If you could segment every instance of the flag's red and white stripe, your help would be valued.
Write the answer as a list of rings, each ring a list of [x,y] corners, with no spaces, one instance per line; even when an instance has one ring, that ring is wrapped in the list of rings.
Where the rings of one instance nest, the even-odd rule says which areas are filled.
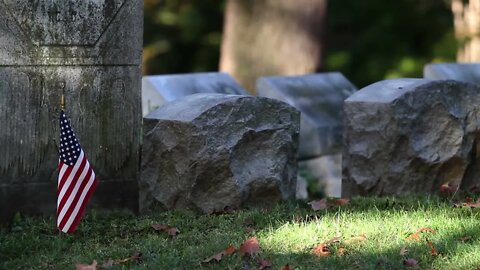
[[[57,193],[57,226],[63,233],[72,233],[76,228],[81,218],[89,200],[98,183],[95,174],[90,165],[82,149],[80,153],[76,162],[73,166],[66,164],[60,158],[59,163],[59,173]]]

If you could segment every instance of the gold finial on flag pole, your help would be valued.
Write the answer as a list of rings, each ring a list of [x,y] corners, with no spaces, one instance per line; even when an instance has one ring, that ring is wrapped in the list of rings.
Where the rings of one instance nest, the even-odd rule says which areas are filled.
[[[65,110],[65,101],[64,94],[62,94],[61,97],[61,110]]]

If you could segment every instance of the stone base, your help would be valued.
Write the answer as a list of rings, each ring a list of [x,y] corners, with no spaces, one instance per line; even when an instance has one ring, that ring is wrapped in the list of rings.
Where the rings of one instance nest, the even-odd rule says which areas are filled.
[[[8,223],[12,221],[12,217],[18,212],[22,214],[31,215],[55,215],[56,211],[56,202],[57,198],[56,191],[57,185],[55,181],[50,183],[38,183],[18,184],[0,185],[0,223]],[[109,209],[122,210],[127,210],[134,213],[138,213],[138,185],[137,181],[127,181],[123,182],[109,181],[101,181],[101,178],[99,184],[88,205],[88,209],[105,210]]]

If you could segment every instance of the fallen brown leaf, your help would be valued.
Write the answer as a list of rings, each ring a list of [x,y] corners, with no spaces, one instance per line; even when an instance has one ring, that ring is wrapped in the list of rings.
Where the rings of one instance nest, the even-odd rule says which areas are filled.
[[[220,262],[222,259],[224,255],[223,251],[218,253],[213,255],[203,260],[202,263],[209,263],[213,261]]]
[[[420,239],[420,233],[418,232],[414,232],[416,233],[413,233],[404,239],[414,241],[419,241]]]
[[[421,233],[428,232],[429,232],[433,234],[437,233],[435,231],[435,230],[432,229],[428,227],[425,227],[420,229],[417,231]]]
[[[168,235],[173,236],[175,236],[179,234],[180,232],[181,231],[177,228],[175,227],[171,227],[173,228],[170,228],[166,231]]]
[[[162,231],[166,233],[171,236],[177,236],[180,232],[180,230],[178,228],[169,226],[164,224],[154,224],[150,226],[156,231]]]
[[[142,253],[138,252],[135,253],[135,254],[127,258],[118,260],[109,259],[104,263],[102,264],[102,268],[110,268],[114,266],[115,265],[124,264],[130,262],[137,262],[141,261],[142,257]]]
[[[465,237],[460,237],[458,240],[458,241],[465,242],[472,240],[472,237],[470,236],[463,236]]]
[[[98,264],[96,260],[95,260],[89,265],[85,264],[81,264],[79,263],[75,265],[76,269],[77,270],[97,270],[97,264]]]
[[[363,241],[367,240],[367,239],[366,235],[362,234],[360,235],[354,236],[351,238],[345,241],[345,243],[350,243],[359,241]]]
[[[419,241],[420,239],[420,234],[428,232],[433,234],[437,233],[432,229],[427,227],[423,228],[420,229],[416,232],[411,234],[407,237],[406,236],[406,240],[410,240]]]
[[[281,270],[294,270],[294,267],[293,267],[288,264],[284,265],[286,266],[283,266]]]
[[[344,256],[346,252],[346,249],[343,247],[339,247],[337,250],[338,257],[339,256]]]
[[[310,204],[313,210],[316,211],[320,210],[324,210],[328,208],[327,200],[326,199],[323,199],[319,200],[315,200],[308,203],[309,204]]]
[[[142,257],[142,253],[138,252],[135,253],[135,254],[127,258],[115,261],[114,264],[123,264],[129,262],[136,262],[141,261]]]
[[[430,251],[430,255],[433,256],[437,256],[439,255],[438,251],[432,241],[431,241],[427,239],[426,240],[428,247],[429,245]]]
[[[240,246],[239,252],[242,257],[246,255],[248,255],[252,256],[259,252],[259,243],[256,237],[252,237],[248,239]]]
[[[227,256],[231,255],[237,251],[235,247],[231,245],[230,245],[223,251],[225,256],[226,254]]]
[[[264,269],[268,269],[272,267],[272,262],[271,260],[263,259],[258,261],[260,269],[259,267],[259,269],[263,270]]]
[[[314,248],[312,251],[316,256],[322,257],[326,257],[331,255],[331,253],[330,249],[327,244],[323,243],[315,247]]]
[[[348,205],[350,202],[350,200],[348,199],[341,198],[339,199],[334,200],[334,203],[337,205],[341,206]]]
[[[480,199],[479,197],[475,203],[471,202],[473,203],[468,203],[467,205],[471,208],[476,208],[474,209],[479,208],[480,208]]]
[[[220,252],[209,257],[202,261],[202,263],[209,263],[213,261],[220,262],[224,256],[229,256],[236,252],[236,248],[231,245],[229,245],[226,249]]]
[[[401,256],[404,256],[408,254],[408,249],[406,247],[402,247],[402,248],[399,253]]]
[[[458,191],[459,186],[455,184],[446,183],[440,186],[440,191],[441,195],[448,195],[446,196],[453,194]]]
[[[408,258],[403,260],[403,264],[407,267],[418,267],[418,261],[412,258]]]

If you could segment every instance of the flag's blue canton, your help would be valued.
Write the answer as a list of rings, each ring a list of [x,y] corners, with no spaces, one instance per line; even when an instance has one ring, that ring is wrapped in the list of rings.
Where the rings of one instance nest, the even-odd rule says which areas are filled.
[[[60,159],[66,164],[72,166],[76,163],[81,151],[80,144],[79,144],[71,127],[70,122],[67,118],[64,112],[62,110],[60,118],[60,125],[61,129],[60,134]]]

